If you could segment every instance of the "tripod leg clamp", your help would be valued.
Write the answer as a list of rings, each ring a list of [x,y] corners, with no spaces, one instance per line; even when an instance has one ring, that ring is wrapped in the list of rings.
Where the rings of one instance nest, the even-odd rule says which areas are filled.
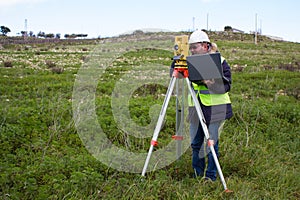
[[[211,146],[214,146],[214,140],[209,139],[208,138],[207,143],[209,147]]]
[[[151,140],[151,145],[154,146],[158,146],[158,142],[154,140]]]
[[[173,134],[172,139],[177,140],[183,140],[183,136],[174,135]]]

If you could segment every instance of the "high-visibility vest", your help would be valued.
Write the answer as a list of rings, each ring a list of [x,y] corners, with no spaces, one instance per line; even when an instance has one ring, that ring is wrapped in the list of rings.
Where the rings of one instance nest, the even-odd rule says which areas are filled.
[[[231,103],[231,101],[228,92],[227,92],[223,94],[211,94],[206,86],[202,84],[200,85],[195,84],[197,83],[192,83],[193,87],[196,92],[196,96],[200,98],[202,104],[206,106],[212,106],[216,105],[227,104]],[[192,98],[190,94],[188,97],[188,105],[190,106],[194,106],[194,101],[193,103]]]
[[[192,82],[192,85],[194,89],[196,92],[196,96],[200,98],[202,104],[206,106],[212,106],[216,105],[227,104],[231,103],[231,101],[228,92],[221,94],[211,94],[208,89],[206,85],[202,84],[198,85],[196,83]],[[188,105],[190,106],[194,106],[194,103],[192,99],[191,95],[188,95]],[[223,64],[224,59],[223,56],[221,60]]]

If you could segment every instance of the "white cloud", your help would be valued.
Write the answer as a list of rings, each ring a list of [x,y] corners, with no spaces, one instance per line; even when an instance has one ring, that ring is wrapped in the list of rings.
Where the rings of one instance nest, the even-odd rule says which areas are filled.
[[[44,1],[46,0],[0,0],[0,6],[1,8],[5,7],[16,6],[14,5],[25,4],[30,4],[39,3]]]

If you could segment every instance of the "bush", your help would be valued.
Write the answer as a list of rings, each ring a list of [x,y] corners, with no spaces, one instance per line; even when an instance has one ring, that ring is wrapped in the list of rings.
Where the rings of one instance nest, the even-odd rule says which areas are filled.
[[[230,26],[225,26],[224,29],[224,31],[233,31],[232,27]]]
[[[56,66],[55,62],[48,60],[46,60],[46,66],[49,68],[57,67]]]
[[[11,61],[5,61],[4,63],[4,67],[9,68],[13,67],[13,65]]]
[[[52,67],[51,70],[54,74],[55,73],[59,74],[63,73],[64,69],[65,68],[59,67]]]

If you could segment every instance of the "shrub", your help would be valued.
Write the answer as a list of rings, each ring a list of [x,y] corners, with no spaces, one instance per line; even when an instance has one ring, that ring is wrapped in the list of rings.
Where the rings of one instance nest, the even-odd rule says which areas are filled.
[[[13,65],[11,61],[5,61],[4,63],[4,67],[10,68],[14,66]]]
[[[51,70],[54,74],[55,73],[59,74],[63,73],[64,69],[65,68],[59,67],[52,67]]]
[[[233,31],[232,27],[230,26],[225,26],[224,29],[224,31]]]
[[[57,67],[56,66],[55,62],[48,60],[46,60],[46,66],[49,68]]]

